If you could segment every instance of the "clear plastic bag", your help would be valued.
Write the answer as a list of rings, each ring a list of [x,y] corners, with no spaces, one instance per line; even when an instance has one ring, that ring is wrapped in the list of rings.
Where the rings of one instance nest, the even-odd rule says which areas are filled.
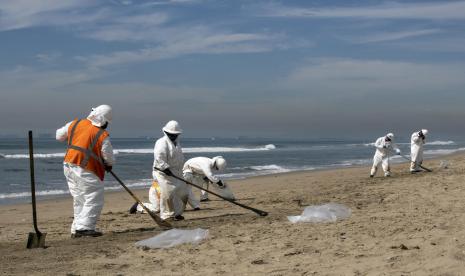
[[[447,160],[440,160],[440,168],[444,169],[448,169],[450,165],[449,161]]]
[[[298,216],[287,216],[288,220],[293,223],[304,222],[316,222],[314,223],[323,222],[334,222],[340,219],[347,219],[351,214],[351,209],[341,204],[333,203],[329,203],[324,205],[314,206],[307,206],[303,211],[302,215]]]
[[[197,244],[207,238],[209,231],[201,228],[191,230],[173,229],[165,231],[160,234],[148,239],[143,240],[135,243],[136,247],[157,248],[168,248],[179,245],[185,243],[190,243]]]

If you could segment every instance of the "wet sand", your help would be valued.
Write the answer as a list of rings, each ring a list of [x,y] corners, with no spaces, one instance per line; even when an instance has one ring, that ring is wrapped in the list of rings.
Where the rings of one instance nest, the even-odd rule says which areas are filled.
[[[229,203],[215,199],[202,205],[200,211],[186,211],[186,221],[176,222],[175,227],[185,229],[202,228],[210,230],[210,238],[199,245],[183,245],[168,249],[143,250],[134,246],[135,242],[157,235],[162,230],[145,214],[129,215],[127,211],[132,203],[130,196],[124,192],[105,193],[105,205],[98,226],[104,233],[103,237],[70,239],[69,229],[72,218],[72,199],[68,198],[40,201],[38,205],[39,228],[46,233],[46,249],[25,249],[28,233],[33,230],[30,204],[0,206],[0,271],[2,275],[211,275],[219,274],[234,275],[463,275],[465,268],[465,181],[465,154],[440,158],[449,160],[450,168],[439,168],[439,159],[427,161],[424,165],[433,169],[433,173],[408,174],[408,164],[393,165],[393,177],[386,178],[379,176],[370,180],[368,167],[309,172],[301,172],[259,177],[229,182],[240,202],[269,212],[270,216],[262,217]],[[352,217],[335,223],[305,224],[291,224],[285,216],[300,214],[305,206],[323,204],[329,202],[344,204],[352,209]],[[140,190],[135,193],[147,200],[147,191]]]

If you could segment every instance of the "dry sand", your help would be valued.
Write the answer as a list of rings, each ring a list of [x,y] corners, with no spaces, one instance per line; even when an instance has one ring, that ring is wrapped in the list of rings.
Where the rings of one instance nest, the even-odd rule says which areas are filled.
[[[253,213],[223,201],[215,200],[202,205],[202,211],[185,213],[186,221],[175,223],[178,228],[204,228],[210,230],[210,239],[198,245],[183,245],[169,249],[144,250],[134,247],[135,242],[162,232],[146,214],[128,215],[127,211],[133,200],[124,192],[107,193],[99,227],[105,233],[103,237],[70,239],[69,228],[72,218],[72,198],[39,201],[39,228],[46,234],[47,249],[25,249],[28,234],[32,229],[30,205],[12,205],[0,207],[0,272],[4,275],[210,275],[218,274],[237,275],[465,275],[465,190],[463,186],[465,164],[463,154],[447,157],[451,164],[449,169],[439,168],[439,160],[428,161],[424,165],[432,168],[435,172],[412,175],[407,172],[408,164],[394,166],[392,178],[368,178],[368,168],[354,168],[325,171],[292,173],[261,177],[230,182],[240,202],[268,211],[269,217],[259,217]],[[324,204],[328,202],[342,203],[354,211],[349,219],[335,223],[311,224],[291,224],[285,216],[300,214],[306,205]],[[146,191],[136,191],[139,196],[146,198]]]

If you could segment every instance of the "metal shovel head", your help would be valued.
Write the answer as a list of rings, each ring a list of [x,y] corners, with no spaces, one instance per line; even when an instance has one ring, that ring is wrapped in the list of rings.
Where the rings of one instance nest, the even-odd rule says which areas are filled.
[[[45,238],[47,233],[40,233],[30,232],[28,236],[27,247],[28,249],[37,248],[45,248]]]

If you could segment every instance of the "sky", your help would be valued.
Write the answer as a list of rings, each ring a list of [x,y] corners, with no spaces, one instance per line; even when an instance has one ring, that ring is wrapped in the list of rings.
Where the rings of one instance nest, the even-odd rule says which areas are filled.
[[[401,1],[309,0],[303,1],[215,0],[1,0],[0,5],[0,123],[0,135],[25,134],[29,128],[38,133],[50,133],[77,117],[86,117],[93,107],[106,103],[113,107],[113,121],[109,129],[113,137],[159,136],[163,125],[170,120],[178,120],[186,137],[365,137],[379,137],[390,131],[406,136],[421,128],[428,128],[432,133],[458,135],[465,134],[465,1]]]

